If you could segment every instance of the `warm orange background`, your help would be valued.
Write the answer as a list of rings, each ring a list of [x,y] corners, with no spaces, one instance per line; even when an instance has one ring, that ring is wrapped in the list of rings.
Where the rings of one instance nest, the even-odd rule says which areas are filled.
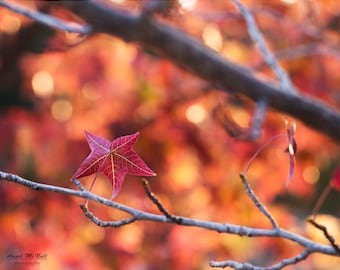
[[[127,44],[116,38],[104,35],[85,37],[57,32],[34,24],[28,19],[0,8],[0,98],[1,102],[0,127],[0,169],[39,182],[77,189],[69,180],[89,151],[84,134],[84,130],[111,140],[119,136],[141,131],[135,150],[158,175],[149,179],[151,188],[171,213],[193,218],[258,227],[270,228],[269,222],[258,212],[245,193],[238,176],[256,150],[271,137],[286,132],[282,115],[271,110],[267,113],[262,137],[254,142],[242,142],[230,137],[224,130],[226,116],[244,129],[250,124],[254,104],[242,97],[234,97],[216,90],[211,84],[193,76],[153,53],[133,44]],[[210,269],[209,260],[230,260],[247,261],[260,265],[268,265],[298,253],[302,248],[287,241],[263,238],[259,239],[225,235],[200,229],[148,222],[137,222],[118,229],[97,227],[84,216],[79,208],[82,200],[58,194],[34,191],[6,181],[0,181],[0,269]],[[334,1],[283,1],[243,1],[255,13],[258,24],[265,36],[268,47],[272,49],[301,92],[323,100],[336,109],[340,105],[339,16],[340,6]],[[305,223],[318,197],[329,181],[339,159],[339,148],[327,138],[297,122],[296,140],[298,145],[294,178],[286,190],[284,186],[288,171],[288,156],[285,152],[286,138],[272,142],[253,163],[248,174],[251,185],[282,227],[325,243],[321,233]],[[236,63],[248,66],[260,77],[276,78],[249,37],[244,21],[231,1],[199,1],[194,5],[182,0],[183,8],[174,12],[165,20],[200,39],[223,56]],[[116,201],[142,210],[158,213],[157,209],[146,196],[138,177],[128,176]],[[339,240],[339,193],[332,191],[321,209],[318,221],[327,226],[334,237]],[[320,255],[311,255],[298,269],[335,269],[340,263],[339,259]],[[45,256],[46,260],[36,259],[41,267],[14,265],[10,255],[29,254]],[[115,220],[127,215],[90,202],[90,210],[104,220]],[[60,17],[75,20],[74,15],[38,2],[19,1],[19,3],[44,10]],[[106,178],[100,177],[93,192],[110,198],[111,188]],[[139,1],[119,1],[123,8],[137,10]],[[87,189],[93,177],[81,179]]]

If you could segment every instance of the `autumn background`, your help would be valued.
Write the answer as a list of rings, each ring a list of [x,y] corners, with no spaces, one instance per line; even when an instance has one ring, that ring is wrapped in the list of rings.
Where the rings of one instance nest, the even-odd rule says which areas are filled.
[[[70,179],[89,152],[83,130],[110,139],[140,131],[140,137],[134,149],[158,176],[148,178],[152,189],[171,213],[188,217],[258,227],[270,228],[270,223],[259,213],[245,193],[239,175],[255,151],[273,136],[286,132],[283,115],[271,110],[267,111],[262,136],[254,142],[246,142],[230,137],[225,128],[232,123],[246,129],[251,121],[254,103],[244,97],[219,92],[212,83],[201,80],[153,52],[106,35],[83,36],[56,31],[2,8],[0,12],[0,169],[40,182],[77,189]],[[36,191],[5,181],[0,181],[0,269],[17,269],[6,258],[9,254],[30,253],[48,254],[47,260],[41,262],[41,269],[210,269],[208,261],[230,259],[257,263],[263,266],[299,252],[301,248],[285,241],[265,238],[242,238],[199,229],[151,222],[138,222],[116,229],[98,227],[85,217],[79,207],[83,200],[63,195]],[[250,1],[242,1],[253,13],[268,45],[301,92],[323,100],[337,109],[340,103],[339,56],[340,7],[337,1],[306,0],[302,1]],[[275,217],[282,227],[326,243],[321,233],[304,221],[311,213],[317,199],[330,180],[339,160],[339,147],[329,139],[296,121],[297,129],[295,137],[298,147],[294,176],[290,185],[285,188],[289,162],[285,148],[287,144],[286,137],[275,141],[261,153],[251,166],[248,176],[253,189]],[[276,79],[272,71],[265,63],[261,54],[249,36],[243,17],[231,1],[181,0],[177,10],[159,19],[175,26],[192,35],[233,62],[246,66],[263,79]],[[115,201],[143,210],[159,213],[156,207],[146,196],[139,177],[128,175]],[[339,220],[339,193],[332,191],[320,210],[319,218],[336,239],[340,239]],[[340,259],[314,255],[294,269],[337,269]],[[40,1],[15,1],[20,4],[46,12],[65,19],[78,20],[73,14]],[[126,215],[90,202],[90,210],[104,220],[116,220]],[[104,3],[135,12],[140,10],[140,1],[111,0]],[[92,192],[110,198],[111,186],[105,177],[100,176]],[[93,177],[80,179],[88,189]]]

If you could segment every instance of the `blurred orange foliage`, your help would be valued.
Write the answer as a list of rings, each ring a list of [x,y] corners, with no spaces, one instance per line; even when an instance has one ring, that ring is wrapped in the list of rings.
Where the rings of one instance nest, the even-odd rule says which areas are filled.
[[[155,54],[134,44],[128,44],[116,38],[102,35],[81,38],[49,29],[4,9],[0,9],[0,35],[1,39],[0,90],[0,169],[40,182],[76,188],[69,180],[89,150],[83,135],[84,129],[109,139],[138,131],[142,132],[135,150],[158,175],[150,180],[151,188],[171,213],[200,219],[269,228],[270,224],[257,210],[246,195],[238,176],[254,152],[271,137],[285,132],[283,117],[279,113],[269,110],[266,115],[263,136],[256,142],[242,142],[227,135],[222,122],[214,114],[215,109],[222,106],[225,114],[243,128],[249,126],[254,106],[249,100],[219,92],[209,83],[197,78]],[[11,256],[29,253],[47,255],[47,260],[33,260],[46,269],[209,269],[209,260],[235,259],[264,265],[297,253],[300,248],[281,240],[240,238],[197,229],[145,222],[134,223],[118,229],[97,227],[84,217],[78,206],[81,200],[61,195],[35,191],[0,180],[0,237],[0,269],[38,269],[36,265],[14,265]],[[339,45],[339,6],[330,1],[249,1],[243,1],[253,12],[266,41],[301,92],[326,101],[333,107],[340,106],[339,54],[335,52]],[[339,146],[297,121],[296,141],[298,145],[295,171],[291,184],[285,189],[289,160],[284,150],[287,146],[286,138],[274,142],[261,153],[249,169],[248,177],[255,192],[284,228],[301,233],[306,231],[306,220],[322,190],[327,184],[339,158]],[[243,19],[231,1],[183,1],[178,10],[165,20],[193,35],[230,60],[251,67],[258,76],[275,77],[250,39]],[[140,209],[159,213],[147,198],[138,177],[129,176],[115,200]],[[315,255],[301,265],[307,268],[332,269],[340,264],[338,259],[330,266],[328,257]],[[335,190],[326,201],[321,211],[330,216],[339,217],[340,211],[338,195]],[[90,203],[90,209],[106,221],[120,218],[122,214]],[[31,1],[30,5],[66,18],[71,15],[62,10],[56,10],[43,3]],[[138,10],[140,1],[110,1],[126,10]],[[93,192],[110,197],[106,181],[97,181]],[[333,228],[338,236],[340,226],[338,217]],[[82,182],[88,188],[92,178],[83,178]]]

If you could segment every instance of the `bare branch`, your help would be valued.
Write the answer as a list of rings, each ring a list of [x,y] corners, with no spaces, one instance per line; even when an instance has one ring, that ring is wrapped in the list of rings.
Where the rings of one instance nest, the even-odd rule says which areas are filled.
[[[241,172],[240,177],[245,188],[247,194],[251,199],[259,210],[268,218],[272,225],[274,229],[279,229],[279,227],[277,223],[273,217],[270,213],[257,197],[251,188],[247,180],[246,181],[246,176],[242,173]]]
[[[267,107],[267,103],[265,99],[263,98],[262,98],[257,101],[256,106],[252,120],[252,121],[249,132],[249,139],[254,140],[260,137],[261,136],[261,132],[264,120]]]
[[[185,68],[195,74],[219,86],[221,90],[229,92],[242,94],[256,101],[262,98],[264,98],[269,106],[277,110],[294,117],[300,120],[313,129],[330,137],[338,143],[340,140],[340,112],[330,108],[324,103],[307,96],[294,94],[286,91],[281,91],[280,87],[273,86],[272,84],[260,80],[253,76],[249,70],[240,67],[228,61],[211,49],[179,30],[173,27],[159,22],[153,18],[148,19],[147,24],[142,14],[136,15],[110,7],[98,1],[83,1],[80,3],[76,1],[57,1],[49,4],[62,6],[70,10],[82,18],[97,32],[102,32],[119,37],[128,42],[134,42],[153,50],[168,58],[178,65]],[[58,24],[51,23],[53,27],[57,27]],[[0,2],[5,7],[4,1],[0,1]]]
[[[144,178],[142,178],[142,180],[143,186],[146,192],[146,193],[152,202],[157,206],[161,213],[162,213],[169,219],[173,221],[177,224],[181,224],[182,220],[182,219],[171,214],[167,211],[160,201],[150,190],[148,181]]]
[[[263,55],[267,63],[273,70],[277,76],[280,81],[281,87],[283,90],[288,91],[293,94],[297,91],[296,90],[293,85],[289,78],[288,74],[283,70],[275,58],[266,45],[263,37],[252,15],[248,9],[238,0],[232,0],[244,17],[246,21],[249,34],[252,39],[259,49]]]
[[[92,222],[101,227],[113,227],[115,228],[123,226],[131,223],[137,220],[135,217],[127,218],[129,219],[124,219],[117,221],[102,221],[91,212],[90,212],[85,204],[81,204],[80,207],[84,213],[86,217],[88,217]]]
[[[295,256],[291,258],[285,259],[278,263],[268,267],[255,266],[255,265],[248,263],[240,263],[235,261],[227,260],[229,261],[216,262],[212,262],[209,264],[213,267],[217,267],[222,268],[229,267],[233,268],[237,270],[280,270],[284,268],[286,266],[292,265],[304,260],[312,253],[310,250],[306,249],[305,250],[296,256]]]
[[[85,215],[93,222],[99,226],[106,227],[116,227],[128,224],[138,220],[147,220],[156,222],[176,224],[182,226],[196,227],[221,233],[231,234],[250,237],[269,237],[285,239],[296,243],[301,246],[305,247],[305,251],[299,255],[281,261],[270,268],[253,266],[249,264],[242,264],[235,262],[211,262],[211,266],[216,267],[223,267],[230,266],[236,269],[242,269],[241,266],[248,267],[243,269],[280,269],[285,266],[297,263],[305,258],[312,253],[320,253],[340,257],[340,254],[331,246],[320,244],[301,236],[275,226],[276,222],[272,221],[274,229],[260,229],[225,223],[219,223],[211,221],[207,221],[171,215],[172,219],[162,215],[158,215],[132,208],[96,195],[85,190],[78,180],[74,180],[75,184],[79,187],[81,191],[76,191],[71,189],[50,185],[34,182],[23,178],[16,175],[0,171],[0,178],[12,182],[37,190],[41,190],[45,191],[58,193],[70,196],[84,198],[130,214],[131,218],[114,221],[103,221],[90,212],[83,204],[81,208]],[[175,220],[181,220],[181,222],[175,222]]]
[[[89,192],[84,189],[82,191],[78,191],[71,189],[50,185],[39,183],[28,180],[16,175],[0,171],[0,179],[4,179],[36,190],[42,190],[50,192],[58,193],[81,198],[88,199],[92,201],[95,201],[99,203],[119,210],[128,213],[132,215],[138,215],[139,211],[135,209],[101,197]]]
[[[128,42],[134,42],[151,49],[168,58],[178,65],[218,86],[221,90],[244,95],[258,102],[253,121],[252,128],[256,131],[261,127],[267,105],[275,109],[295,117],[314,129],[325,134],[339,142],[340,134],[340,113],[330,108],[325,104],[306,96],[296,94],[287,74],[283,71],[265,45],[263,38],[250,12],[237,0],[233,0],[247,21],[249,33],[259,47],[267,62],[276,73],[281,83],[281,88],[271,85],[256,78],[248,71],[231,63],[198,41],[171,26],[159,22],[153,16],[149,16],[146,21],[143,13],[134,15],[109,7],[98,1],[59,1],[51,4],[65,7],[81,17],[96,31],[120,37]],[[296,256],[285,259],[269,267],[261,267],[246,263],[240,263],[233,261],[211,262],[212,267],[232,267],[236,269],[280,269],[288,265],[294,264],[305,259],[312,253],[320,253],[340,257],[338,246],[325,227],[314,222],[313,225],[324,232],[325,236],[329,241],[331,245],[323,245],[304,237],[282,229],[250,188],[244,173],[240,176],[248,195],[260,211],[268,218],[272,225],[273,229],[260,229],[225,223],[213,222],[172,215],[164,207],[159,200],[151,191],[145,180],[144,187],[149,199],[161,210],[162,215],[153,214],[130,207],[98,196],[86,190],[77,179],[73,181],[81,191],[34,182],[6,172],[0,172],[0,178],[37,190],[52,192],[83,198],[111,207],[129,214],[131,218],[114,221],[103,221],[90,212],[84,204],[80,206],[86,217],[99,226],[106,227],[119,227],[140,220],[147,220],[201,228],[222,233],[251,237],[269,237],[286,239],[304,247],[304,251]],[[89,34],[91,27],[71,24],[37,11],[26,10],[0,0],[0,5],[42,23],[61,30],[83,34]]]
[[[262,98],[264,98],[269,106],[277,110],[294,117],[300,120],[310,127],[329,136],[339,143],[340,140],[340,112],[330,108],[324,103],[301,94],[293,94],[254,77],[249,70],[240,67],[228,61],[214,51],[204,45],[199,41],[189,36],[185,33],[171,26],[159,22],[154,18],[149,18],[147,25],[141,15],[137,15],[117,10],[102,3],[95,1],[84,1],[80,4],[73,1],[59,1],[53,3],[56,5],[61,5],[70,10],[82,18],[93,27],[94,31],[106,33],[112,35],[117,36],[128,42],[134,42],[153,50],[166,57],[178,65],[207,80],[219,86],[221,90],[233,93],[242,94],[256,101]]]
[[[312,219],[308,219],[308,223],[309,221],[313,226],[322,231],[324,235],[326,238],[334,248],[336,251],[336,252],[340,254],[340,248],[338,244],[335,241],[334,237],[330,235],[326,227],[325,226],[318,223],[316,221]]]
[[[91,31],[91,27],[87,25],[80,25],[76,23],[69,23],[43,13],[37,11],[29,10],[18,5],[14,5],[11,3],[5,2],[7,1],[0,0],[0,6],[2,6],[10,10],[19,14],[21,14],[31,19],[56,29],[74,33],[78,33],[84,35],[88,35]]]
[[[86,191],[86,190],[83,185],[82,185],[78,179],[72,179],[72,182],[82,191]]]

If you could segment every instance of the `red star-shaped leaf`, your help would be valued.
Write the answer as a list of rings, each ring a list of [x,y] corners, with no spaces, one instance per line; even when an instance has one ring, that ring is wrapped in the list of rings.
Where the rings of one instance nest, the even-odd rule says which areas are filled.
[[[126,174],[145,176],[154,176],[156,175],[135,152],[132,148],[138,139],[139,131],[133,134],[120,137],[111,142],[104,138],[98,137],[86,131],[85,132],[91,151],[87,158],[82,163],[75,174],[71,177],[74,179],[86,176],[93,174],[97,174],[101,172],[108,177],[113,187],[112,199],[119,193]],[[95,175],[94,182],[96,179]]]

